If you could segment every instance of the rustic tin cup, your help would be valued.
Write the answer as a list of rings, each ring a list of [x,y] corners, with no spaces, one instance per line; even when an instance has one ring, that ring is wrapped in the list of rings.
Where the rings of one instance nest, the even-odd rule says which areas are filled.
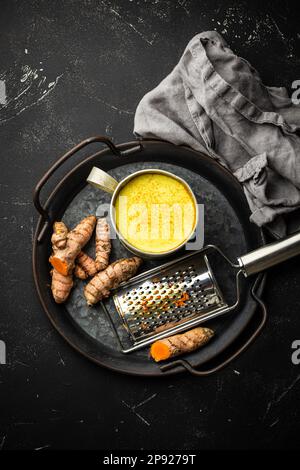
[[[196,229],[198,222],[198,208],[195,196],[192,190],[185,180],[167,171],[158,169],[146,169],[137,171],[124,178],[119,182],[117,181],[107,173],[97,167],[93,167],[87,179],[87,182],[97,188],[112,194],[112,198],[110,204],[110,217],[112,225],[122,244],[134,254],[146,258],[161,258],[172,254],[178,251],[190,240]],[[121,189],[125,187],[129,181],[138,176],[151,173],[149,174],[154,174],[152,173],[168,176],[180,182],[186,189],[191,197],[194,205],[195,215],[195,219],[193,227],[189,235],[178,245],[176,247],[164,252],[159,252],[143,251],[133,245],[125,238],[117,227],[116,218],[115,204],[121,190]]]

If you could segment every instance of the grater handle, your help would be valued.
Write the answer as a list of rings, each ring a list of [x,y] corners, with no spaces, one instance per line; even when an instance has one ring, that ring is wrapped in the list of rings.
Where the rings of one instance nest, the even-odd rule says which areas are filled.
[[[264,271],[266,269],[276,265],[300,254],[300,232],[298,232],[280,241],[275,242],[262,247],[238,258],[238,262],[242,270],[245,277]]]

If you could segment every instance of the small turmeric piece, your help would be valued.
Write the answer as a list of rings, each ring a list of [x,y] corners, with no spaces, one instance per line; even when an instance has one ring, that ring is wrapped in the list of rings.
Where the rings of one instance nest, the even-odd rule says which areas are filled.
[[[80,265],[76,264],[75,263],[75,267],[73,272],[76,278],[83,280],[86,280],[88,277],[88,275]]]
[[[109,263],[109,258],[111,250],[110,229],[109,225],[105,218],[98,218],[96,226],[96,233],[95,240],[96,242],[95,259],[97,271],[105,270]]]
[[[135,257],[130,258],[126,258],[118,260],[108,266],[105,270],[101,271],[93,277],[85,287],[84,292],[85,297],[89,306],[95,305],[96,303],[110,295],[110,290],[117,287],[123,282],[128,280],[135,275],[142,262],[141,258]]]
[[[89,277],[93,277],[97,272],[96,264],[93,258],[92,258],[82,251],[81,251],[77,257],[75,266],[74,271],[75,276],[81,279],[86,279]]]
[[[213,330],[208,328],[198,327],[184,333],[172,336],[168,338],[162,339],[155,342],[151,345],[150,352],[150,356],[157,362],[169,359],[182,354],[191,352],[206,344],[210,340],[214,334]]]
[[[52,269],[50,275],[51,273],[51,288],[52,294],[56,303],[63,303],[68,297],[73,286],[73,282],[72,275],[64,276],[59,273],[56,269]],[[62,222],[55,222],[53,226],[53,233],[51,238],[53,254],[57,254],[58,252],[66,247],[67,240],[67,236],[69,231],[66,225]]]
[[[51,239],[53,253],[55,253],[57,250],[64,249],[66,245],[67,241],[67,237],[69,230],[65,224],[61,221],[57,222],[55,222],[53,226],[53,233]]]
[[[55,302],[59,304],[65,302],[67,299],[73,286],[73,281],[72,274],[65,276],[61,274],[56,270],[52,268],[51,273],[52,279],[51,286],[52,294],[55,301]]]
[[[65,246],[61,249],[54,248],[53,253],[49,260],[55,270],[56,269],[61,275],[67,276],[72,273],[75,264],[75,260],[82,249],[84,247],[91,237],[96,223],[96,217],[91,215],[83,219],[74,229],[67,233]],[[54,232],[57,231],[58,223],[54,224]],[[58,237],[59,233],[55,236]]]

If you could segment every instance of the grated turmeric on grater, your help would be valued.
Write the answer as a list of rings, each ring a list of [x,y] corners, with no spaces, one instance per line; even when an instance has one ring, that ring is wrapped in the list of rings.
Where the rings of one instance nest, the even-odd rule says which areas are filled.
[[[185,302],[189,299],[189,296],[187,292],[184,292],[181,297],[181,298],[176,301],[175,303],[176,307],[180,307],[184,306]]]

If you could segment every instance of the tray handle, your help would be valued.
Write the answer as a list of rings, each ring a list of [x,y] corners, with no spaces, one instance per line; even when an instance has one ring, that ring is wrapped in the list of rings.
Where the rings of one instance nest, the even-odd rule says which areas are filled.
[[[114,154],[121,157],[130,154],[143,148],[141,143],[137,141],[137,145],[128,149],[122,151],[108,138],[104,136],[95,136],[84,140],[72,148],[56,161],[44,175],[37,184],[34,190],[33,197],[33,201],[36,208],[39,213],[40,213],[44,220],[49,220],[49,215],[46,209],[42,205],[40,201],[40,193],[43,187],[49,179],[60,166],[76,153],[91,143],[98,142],[106,144]]]
[[[124,150],[120,150],[110,139],[104,136],[94,136],[96,137],[91,137],[82,141],[67,152],[54,163],[44,175],[37,184],[34,190],[33,195],[33,202],[35,207],[42,217],[42,221],[44,221],[44,225],[38,236],[37,241],[39,242],[41,241],[49,223],[50,223],[50,218],[48,212],[45,208],[41,203],[40,198],[40,194],[42,189],[49,179],[60,166],[64,163],[72,156],[85,147],[90,144],[96,142],[104,143],[112,152],[114,154],[120,157],[122,157],[143,149],[142,143],[137,142],[135,146],[129,148]]]
[[[34,190],[33,197],[33,202],[37,210],[43,218],[45,220],[49,220],[49,215],[46,209],[42,205],[40,201],[40,193],[43,187],[49,179],[60,166],[65,162],[72,156],[80,150],[90,144],[90,143],[99,142],[106,144],[111,150],[115,155],[121,156],[121,151],[115,146],[111,140],[106,137],[102,136],[96,136],[84,140],[75,146],[67,152],[55,162],[43,176],[37,184]]]
[[[260,308],[261,314],[261,319],[256,329],[244,344],[239,348],[228,358],[213,368],[204,370],[198,370],[191,366],[187,360],[181,359],[168,363],[160,367],[162,372],[172,369],[176,367],[182,367],[193,375],[196,376],[208,376],[222,369],[239,356],[249,347],[261,332],[266,322],[267,318],[267,309],[265,304],[256,292],[259,285],[264,283],[265,275],[261,273],[256,279],[253,285],[251,290],[251,294],[258,304]]]

